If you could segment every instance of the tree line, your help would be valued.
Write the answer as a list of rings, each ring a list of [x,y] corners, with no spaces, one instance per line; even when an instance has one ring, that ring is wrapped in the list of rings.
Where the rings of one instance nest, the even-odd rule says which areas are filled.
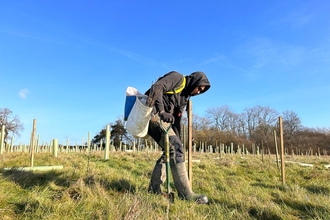
[[[271,153],[275,153],[274,130],[278,136],[279,132],[278,119],[281,115],[283,122],[284,145],[288,154],[292,152],[298,154],[310,152],[316,152],[326,154],[330,151],[330,128],[309,128],[302,125],[300,117],[293,111],[286,110],[280,113],[273,109],[267,106],[257,106],[250,108],[245,108],[242,113],[237,113],[231,110],[227,105],[207,109],[204,116],[193,114],[193,136],[196,144],[202,142],[207,145],[218,146],[220,143],[230,147],[232,142],[235,146],[244,144],[247,149],[251,148],[252,144],[262,147]],[[0,108],[0,128],[5,125],[4,139],[7,141],[14,135],[19,135],[23,129],[23,125],[18,117],[8,108]],[[119,117],[115,122],[111,123],[111,142],[117,149],[122,142],[131,147],[136,139],[129,134],[125,128],[125,124],[123,117]],[[101,131],[93,138],[92,142],[98,144],[105,138],[105,129],[101,129]],[[186,138],[185,132],[187,132],[187,119],[184,114],[182,121],[183,127],[181,137]],[[153,142],[149,137],[145,140],[140,142],[143,144]]]
[[[257,106],[250,108],[245,108],[242,113],[237,113],[231,110],[227,105],[210,108],[206,110],[206,116],[193,115],[193,127],[195,139],[202,141],[204,140],[213,145],[220,141],[226,145],[234,144],[239,145],[251,146],[252,143],[262,147],[271,153],[275,153],[275,139],[274,132],[279,135],[279,117],[282,116],[283,125],[284,145],[286,149],[287,153],[292,153],[299,154],[309,152],[318,152],[325,153],[330,150],[330,129],[322,128],[309,128],[302,125],[301,120],[296,112],[287,110],[280,113],[273,109],[267,106]]]
[[[236,146],[244,144],[245,148],[251,150],[252,144],[262,147],[270,153],[275,153],[275,141],[274,130],[278,137],[279,131],[279,118],[281,115],[283,123],[284,145],[287,153],[304,154],[311,152],[326,154],[330,151],[330,129],[322,128],[309,128],[303,126],[299,117],[294,111],[287,110],[280,113],[273,109],[267,106],[257,106],[250,108],[245,108],[243,112],[237,114],[227,106],[223,106],[210,108],[206,110],[205,116],[201,116],[197,114],[193,114],[192,127],[193,125],[193,136],[196,144],[202,142],[207,145],[218,146],[222,144],[229,147],[232,143]],[[118,147],[121,142],[131,146],[136,139],[129,134],[125,128],[124,120],[120,118],[111,124],[111,139],[114,146]],[[181,137],[186,138],[185,132],[187,132],[187,117],[182,118],[183,125]],[[99,134],[94,137],[93,141],[96,143],[100,140],[105,137],[105,131],[103,128]],[[151,138],[146,138],[147,142],[152,142]]]

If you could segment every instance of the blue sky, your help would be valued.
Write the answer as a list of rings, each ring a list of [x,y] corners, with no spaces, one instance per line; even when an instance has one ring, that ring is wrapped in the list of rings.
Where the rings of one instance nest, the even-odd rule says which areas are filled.
[[[188,75],[194,71],[205,71],[211,83],[211,88],[207,93],[193,98],[193,112],[203,116],[208,108],[228,105],[234,112],[239,113],[245,109],[259,105],[268,106],[280,112],[287,110],[293,111],[298,114],[304,126],[314,128],[330,128],[330,122],[330,4],[329,0],[309,1],[304,0],[290,1],[285,0],[271,1],[134,1],[75,1],[50,1],[27,0],[23,1],[0,1],[0,108],[8,108],[20,118],[25,128],[20,137],[15,137],[15,143],[29,143],[33,119],[37,119],[37,133],[42,141],[48,142],[55,138],[62,144],[68,137],[71,143],[81,143],[82,139],[86,140],[89,131],[94,136],[109,123],[114,122],[123,115],[126,86],[133,86],[142,92],[146,91],[157,78],[172,70]]]

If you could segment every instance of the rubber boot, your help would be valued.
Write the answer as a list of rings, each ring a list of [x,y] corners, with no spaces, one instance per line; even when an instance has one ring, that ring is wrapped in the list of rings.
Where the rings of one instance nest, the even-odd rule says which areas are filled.
[[[152,173],[148,190],[149,193],[160,194],[162,193],[161,186],[166,180],[166,168],[165,163],[161,162],[157,162],[155,165],[155,166]]]
[[[179,198],[183,199],[196,201],[196,203],[201,204],[206,204],[208,203],[208,199],[206,195],[200,194],[195,194],[192,190],[189,183],[188,176],[186,171],[186,167],[184,162],[174,164],[171,159],[171,170],[176,189],[177,189]]]

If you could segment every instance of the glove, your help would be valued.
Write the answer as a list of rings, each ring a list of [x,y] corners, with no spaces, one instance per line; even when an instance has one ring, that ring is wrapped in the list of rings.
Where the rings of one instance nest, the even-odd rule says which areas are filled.
[[[173,124],[175,120],[174,116],[170,113],[164,112],[163,112],[159,114],[160,117],[164,122],[171,123]]]

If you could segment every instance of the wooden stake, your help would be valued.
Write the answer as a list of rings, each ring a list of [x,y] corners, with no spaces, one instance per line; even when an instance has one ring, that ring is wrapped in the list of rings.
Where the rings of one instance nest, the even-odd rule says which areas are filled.
[[[192,102],[190,99],[188,102],[188,176],[190,184],[190,187],[192,187],[192,137],[193,139],[192,134]]]
[[[274,130],[274,139],[276,151],[276,159],[278,170],[279,168],[279,159],[278,150],[277,139],[276,130]]]
[[[109,158],[110,141],[110,125],[107,125],[106,128],[106,141],[104,155],[104,160],[108,160]]]
[[[0,154],[3,154],[4,150],[4,139],[5,129],[5,125],[2,125],[1,128],[0,143]]]
[[[281,166],[282,182],[283,186],[285,183],[285,171],[284,154],[284,149],[283,136],[283,132],[282,117],[279,117],[280,134],[280,138],[281,152]]]
[[[186,159],[187,146],[185,145],[187,145],[186,140],[186,127],[187,126],[183,125],[181,127],[181,132],[182,142],[184,155],[183,153],[183,161],[187,160]],[[188,146],[189,144],[189,138],[188,140]]]
[[[31,147],[30,151],[31,149],[30,156],[30,167],[33,167],[34,157],[34,144],[35,140],[36,126],[36,119],[34,119],[33,122],[33,127],[31,141],[31,145],[30,149]]]

